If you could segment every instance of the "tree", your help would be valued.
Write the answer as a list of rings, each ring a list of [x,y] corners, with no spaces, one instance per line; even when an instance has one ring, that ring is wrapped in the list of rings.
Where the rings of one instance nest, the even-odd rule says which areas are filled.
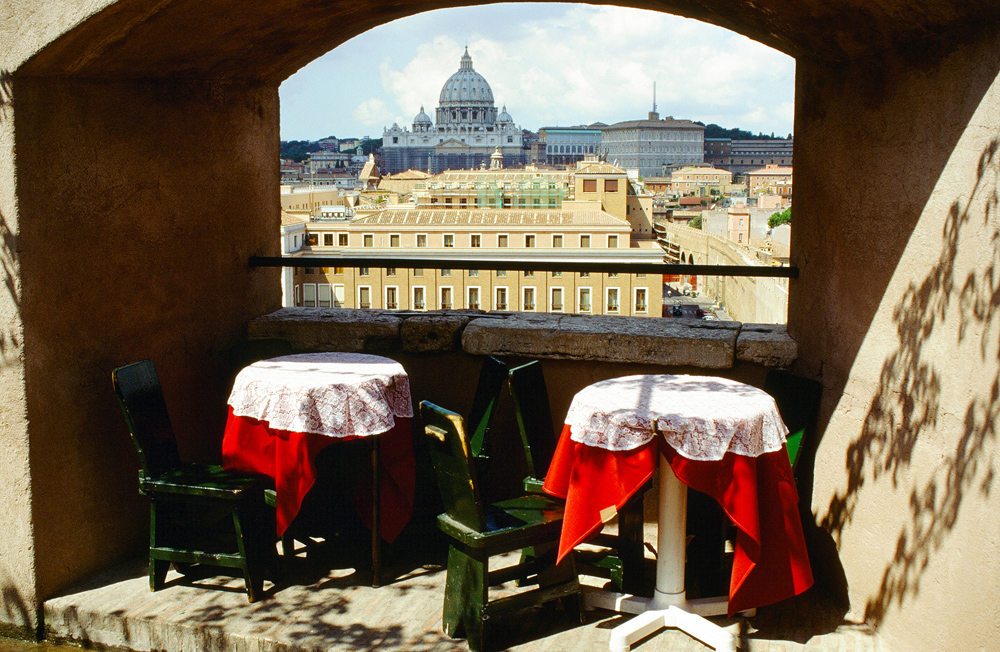
[[[790,223],[791,219],[791,207],[789,207],[783,211],[776,212],[768,218],[768,228],[774,228],[783,224]]]
[[[692,228],[702,230],[702,216],[698,215],[687,224]]]

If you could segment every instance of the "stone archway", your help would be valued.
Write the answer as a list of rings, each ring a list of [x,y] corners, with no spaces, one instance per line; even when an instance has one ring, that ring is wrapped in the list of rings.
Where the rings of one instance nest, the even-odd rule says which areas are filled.
[[[0,295],[4,443],[0,577],[4,590],[2,622],[30,629],[37,627],[41,599],[116,559],[143,537],[142,507],[134,495],[128,447],[106,373],[116,364],[148,356],[168,360],[177,378],[195,378],[169,400],[189,450],[202,457],[213,447],[220,416],[208,406],[224,384],[226,350],[241,337],[247,319],[279,305],[277,274],[247,268],[249,255],[277,253],[278,84],[301,66],[367,28],[413,13],[460,4],[448,1],[422,3],[198,0],[60,1],[19,4],[0,26],[0,223],[7,292]],[[953,459],[961,481],[973,482],[989,460],[958,455],[964,431],[948,415],[967,415],[974,427],[997,404],[969,379],[996,376],[967,333],[954,326],[982,316],[959,314],[933,332],[955,331],[952,343],[914,341],[906,315],[926,293],[905,291],[911,279],[924,279],[942,314],[961,310],[935,278],[984,281],[978,260],[953,254],[991,241],[970,226],[979,215],[964,204],[987,197],[999,120],[985,108],[997,95],[1000,6],[975,0],[891,1],[876,5],[860,0],[775,0],[764,5],[736,0],[677,0],[627,4],[685,15],[731,29],[797,57],[797,229],[793,259],[802,262],[803,274],[790,291],[789,329],[798,340],[801,371],[824,378],[826,427],[812,506],[836,535],[857,608],[914,648],[932,649],[940,636],[971,650],[998,631],[983,611],[946,605],[917,591],[922,572],[954,594],[987,593],[1000,579],[994,560],[963,571],[962,549],[980,541],[968,522],[994,522],[996,495],[974,502],[965,484],[934,484],[929,460]],[[935,564],[906,547],[925,531],[910,523],[894,482],[924,474],[912,482],[922,496],[949,495],[952,514],[926,510]],[[947,415],[920,423],[921,440],[878,440],[891,414],[912,414],[913,403],[932,411],[949,400]],[[894,355],[935,368],[939,401],[893,381]],[[935,359],[960,360],[981,373],[933,367]],[[901,559],[879,537],[891,529],[903,544]],[[877,239],[857,224],[859,214],[880,225]],[[875,341],[895,341],[897,349],[881,351]],[[880,414],[868,413],[875,386]],[[872,196],[893,211],[871,211]],[[940,256],[945,260],[935,271],[923,267]],[[843,252],[873,251],[860,260]],[[878,474],[894,468],[891,484]],[[839,400],[857,401],[837,411]]]

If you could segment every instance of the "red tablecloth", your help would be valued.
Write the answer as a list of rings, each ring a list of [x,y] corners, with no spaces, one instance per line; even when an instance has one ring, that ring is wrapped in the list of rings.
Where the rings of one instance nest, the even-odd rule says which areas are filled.
[[[266,422],[234,415],[230,407],[222,446],[223,464],[227,470],[264,475],[274,479],[277,496],[277,534],[282,535],[299,511],[302,501],[316,481],[315,458],[319,451],[334,443],[357,437],[341,438],[309,433],[299,433],[269,428]],[[380,434],[380,452],[381,537],[388,542],[395,540],[412,515],[415,483],[415,463],[412,438],[412,419],[396,416],[393,429]],[[355,493],[357,513],[370,528],[372,519],[371,465],[363,464],[364,471]]]
[[[676,475],[686,485],[712,496],[738,528],[728,606],[729,615],[789,598],[808,589],[813,581],[797,506],[798,498],[786,449],[752,457],[727,452],[719,461],[692,461],[680,455],[660,436],[639,448],[626,451],[611,451],[571,441],[569,426],[565,426],[543,485],[546,492],[567,500],[559,551],[559,560],[602,527],[601,511],[613,506],[618,510],[654,473],[661,451]]]

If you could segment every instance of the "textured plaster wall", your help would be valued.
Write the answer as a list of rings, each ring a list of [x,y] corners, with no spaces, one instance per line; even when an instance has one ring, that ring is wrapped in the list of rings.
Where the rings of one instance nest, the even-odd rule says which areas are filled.
[[[21,316],[24,322],[24,383],[30,435],[31,509],[35,542],[15,563],[29,566],[37,559],[36,593],[43,598],[143,544],[148,526],[148,511],[137,495],[137,461],[112,391],[109,373],[114,366],[150,356],[158,366],[184,459],[213,459],[220,449],[230,348],[243,336],[247,319],[280,306],[278,270],[250,270],[246,264],[251,254],[278,254],[278,88],[204,82],[110,83],[30,78],[18,81],[15,141],[21,273]]]
[[[998,490],[996,425],[1000,420],[1000,223],[997,180],[1000,167],[1000,31],[994,23],[853,64],[836,65],[800,59],[797,64],[795,220],[791,255],[803,276],[791,285],[789,332],[798,341],[802,370],[822,377],[825,386],[824,433],[816,455],[812,509],[843,566],[843,577],[828,566],[823,574],[849,596],[852,616],[874,623],[891,650],[992,650],[1000,633],[994,599],[1000,579],[1000,494]]]
[[[12,172],[0,175],[0,270],[4,281],[0,296],[0,452],[0,556],[0,631],[7,629],[34,630],[37,625],[38,600],[34,589],[36,564],[33,555],[33,526],[28,456],[29,452],[23,365],[23,327],[21,315],[21,288],[18,273],[18,217],[13,163],[14,159],[14,132],[13,81],[0,72],[0,169]]]

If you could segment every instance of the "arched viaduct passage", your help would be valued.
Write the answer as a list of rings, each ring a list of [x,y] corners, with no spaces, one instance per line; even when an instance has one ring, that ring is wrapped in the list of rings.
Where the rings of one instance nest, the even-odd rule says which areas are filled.
[[[278,273],[248,268],[248,256],[278,254],[278,84],[310,60],[373,26],[420,11],[474,3],[217,0],[26,0],[0,17],[0,258],[6,280],[0,298],[0,435],[5,443],[0,465],[1,624],[35,628],[42,600],[141,545],[146,530],[145,507],[135,498],[134,462],[110,387],[109,370],[117,364],[153,356],[176,393],[167,398],[187,456],[207,460],[218,448],[230,348],[243,337],[247,319],[279,307]],[[997,493],[971,498],[989,468],[989,421],[998,401],[969,379],[997,377],[994,339],[969,334],[995,332],[994,312],[975,310],[977,296],[988,306],[991,286],[981,254],[995,215],[988,210],[1000,117],[984,108],[996,102],[1000,5],[978,0],[873,3],[863,0],[680,0],[625,4],[687,16],[732,29],[797,58],[795,239],[791,259],[803,274],[790,289],[789,330],[799,342],[801,372],[822,378],[826,389],[813,510],[836,540],[853,608],[912,649],[944,649],[949,634],[953,648],[976,649],[999,632],[982,611],[947,605],[918,586],[939,586],[952,595],[988,594],[1000,579],[995,560],[964,571],[963,552],[982,542],[969,523],[995,522]],[[930,500],[912,519],[907,501],[911,491]],[[955,473],[936,481],[940,459],[954,460]],[[963,372],[935,366],[934,360],[962,361]],[[949,300],[960,287],[969,287],[967,301]],[[914,401],[926,417],[912,421]],[[933,315],[951,315],[934,329]],[[978,447],[962,448],[971,432]]]

